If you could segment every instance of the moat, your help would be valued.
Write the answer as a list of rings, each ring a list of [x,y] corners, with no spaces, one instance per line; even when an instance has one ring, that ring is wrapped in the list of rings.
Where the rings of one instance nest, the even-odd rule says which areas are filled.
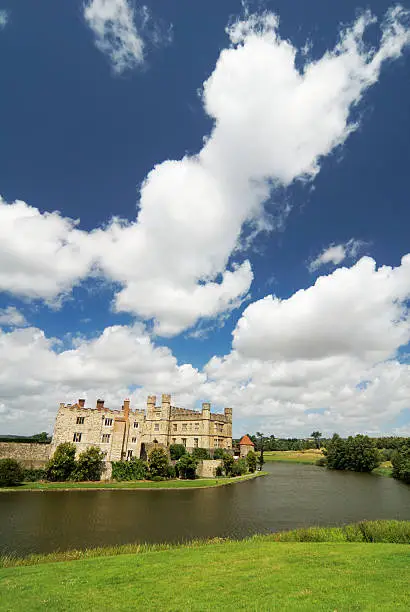
[[[395,519],[410,520],[410,487],[393,479],[348,472],[334,472],[308,465],[277,463],[269,463],[264,466],[270,475],[239,484],[209,489],[155,490],[148,491],[116,490],[93,491],[5,492],[0,494],[0,554],[26,555],[30,553],[121,544],[133,542],[179,542],[196,538],[223,537],[241,538],[256,533],[263,533],[314,525],[337,525],[365,519]]]

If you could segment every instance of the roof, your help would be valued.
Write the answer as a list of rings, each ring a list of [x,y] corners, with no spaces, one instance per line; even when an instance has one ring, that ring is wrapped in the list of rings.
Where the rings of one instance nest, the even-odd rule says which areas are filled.
[[[254,446],[254,444],[251,440],[248,435],[244,435],[241,439],[239,443],[240,447],[241,445],[245,445]]]

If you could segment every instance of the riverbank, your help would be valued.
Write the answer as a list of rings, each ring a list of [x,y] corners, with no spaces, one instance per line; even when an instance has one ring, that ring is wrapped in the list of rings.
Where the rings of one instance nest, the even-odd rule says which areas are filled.
[[[114,481],[102,482],[35,482],[27,483],[14,487],[0,488],[0,492],[23,491],[58,491],[80,490],[84,491],[97,490],[137,490],[166,489],[207,488],[223,486],[234,484],[253,479],[258,477],[268,475],[267,471],[262,471],[230,478],[223,478],[225,477],[190,480],[181,480],[177,479],[173,480],[155,481],[124,481],[118,482]]]
[[[109,608],[115,610],[143,609],[184,610],[266,610],[271,609],[336,610],[407,610],[410,606],[407,571],[410,561],[410,545],[388,542],[400,532],[399,541],[410,541],[410,522],[377,521],[367,524],[367,533],[381,543],[340,541],[342,534],[363,538],[366,532],[357,525],[346,528],[303,530],[267,536],[257,536],[241,541],[222,541],[194,542],[184,545],[128,546],[79,552],[75,560],[56,562],[64,554],[68,559],[77,552],[41,556],[22,562],[3,558],[3,564],[11,566],[0,569],[0,586],[2,610],[12,611],[48,608],[55,610],[96,610]],[[314,538],[334,541],[283,541],[293,539]]]
[[[314,464],[319,458],[323,457],[323,453],[319,450],[314,449],[310,449],[305,451],[264,451],[264,457],[265,461],[274,461],[295,463]]]

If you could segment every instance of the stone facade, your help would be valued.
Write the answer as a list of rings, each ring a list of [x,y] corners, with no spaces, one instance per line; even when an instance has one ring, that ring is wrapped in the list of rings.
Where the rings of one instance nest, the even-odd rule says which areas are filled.
[[[85,400],[80,400],[75,404],[61,404],[57,414],[51,449],[51,455],[61,442],[75,442],[78,454],[92,445],[98,446],[105,453],[106,461],[116,461],[138,457],[146,458],[147,450],[156,445],[167,447],[172,444],[183,444],[189,451],[196,447],[205,448],[211,451],[216,448],[232,449],[232,409],[226,407],[223,414],[211,413],[210,403],[203,403],[201,412],[171,406],[171,395],[163,394],[160,407],[156,405],[156,396],[148,396],[146,410],[131,410],[129,400],[125,400],[121,410],[113,410],[105,407],[103,400],[97,400],[96,408],[85,408]]]
[[[199,478],[212,478],[216,476],[216,468],[222,465],[222,459],[214,459],[212,460],[203,460],[199,462],[197,469],[197,474]]]
[[[6,442],[0,442],[0,459],[10,458],[16,460],[28,469],[33,469],[44,468],[49,458],[50,452],[50,444]]]

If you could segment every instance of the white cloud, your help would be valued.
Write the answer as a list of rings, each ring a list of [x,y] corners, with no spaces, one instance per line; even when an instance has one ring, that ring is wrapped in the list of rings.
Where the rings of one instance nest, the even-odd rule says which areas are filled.
[[[397,360],[397,350],[410,341],[410,312],[406,304],[410,294],[410,255],[406,255],[395,269],[385,266],[377,268],[371,258],[363,258],[351,268],[338,269],[329,276],[319,278],[312,287],[299,291],[285,301],[270,296],[250,304],[244,312],[233,333],[233,350],[228,356],[212,358],[205,368],[208,377],[207,394],[223,405],[226,401],[235,407],[237,416],[250,417],[262,427],[280,435],[308,434],[316,427],[327,432],[356,433],[361,431],[378,432],[386,430],[386,423],[410,406],[410,366]]]
[[[9,13],[5,10],[0,10],[0,30],[4,28],[7,25],[9,17],[8,14]]]
[[[53,304],[58,298],[71,290],[73,286],[90,273],[92,259],[85,245],[86,234],[76,229],[76,222],[61,215],[57,212],[40,214],[39,210],[21,201],[8,204],[0,196],[0,290],[29,298],[40,298]]]
[[[357,125],[350,120],[350,113],[369,87],[377,81],[383,61],[398,57],[410,40],[410,31],[405,24],[408,14],[399,7],[389,12],[382,26],[380,47],[366,50],[362,38],[365,28],[374,21],[368,12],[342,33],[337,46],[317,61],[307,62],[300,70],[295,67],[296,48],[278,36],[278,19],[273,15],[250,16],[228,28],[231,46],[221,52],[215,68],[203,88],[203,107],[216,124],[198,155],[165,161],[154,167],[141,186],[138,218],[133,223],[115,219],[105,228],[88,233],[80,232],[71,221],[55,215],[41,226],[46,236],[37,255],[35,248],[25,249],[23,240],[7,232],[8,248],[0,255],[15,272],[0,278],[0,286],[14,293],[51,300],[97,268],[110,280],[120,283],[122,289],[116,294],[114,308],[154,321],[156,333],[169,336],[193,326],[200,318],[217,317],[238,305],[248,294],[253,276],[249,261],[231,266],[232,253],[239,260],[238,247],[244,227],[262,228],[265,215],[264,207],[276,185],[286,186],[298,179],[313,178],[319,170],[321,158],[343,143]],[[37,226],[44,216],[25,205]],[[10,216],[20,215],[23,204],[19,207],[2,209]],[[52,256],[65,262],[60,276]],[[47,231],[53,221],[58,227],[57,237]],[[30,225],[28,220],[24,234],[30,237]],[[26,267],[36,270],[31,280]],[[44,262],[44,273],[39,272]]]
[[[147,393],[176,392],[180,400],[192,402],[192,390],[198,388],[206,377],[188,364],[179,365],[168,348],[154,346],[142,325],[136,325],[132,327],[116,326],[106,328],[101,335],[91,340],[78,339],[71,350],[58,352],[60,342],[46,336],[42,330],[30,327],[9,332],[0,331],[0,409],[2,413],[1,431],[27,433],[46,429],[51,431],[60,401],[74,402],[80,397],[87,397],[87,405],[93,405],[97,397],[103,397],[109,407],[118,408],[125,397],[130,396],[134,407],[144,408]],[[135,391],[129,388],[133,386],[141,387]]]
[[[336,245],[333,244],[323,250],[321,254],[319,255],[309,263],[308,268],[312,272],[324,265],[331,263],[335,265],[339,264],[347,258],[355,258],[364,244],[363,241],[352,239],[351,239],[345,243]]]
[[[26,320],[24,316],[17,308],[12,306],[8,306],[8,307],[0,309],[0,326],[21,327],[26,325]]]
[[[399,362],[396,353],[410,339],[410,313],[406,305],[410,292],[410,255],[406,255],[397,268],[379,267],[369,258],[363,258],[351,268],[338,269],[328,276],[319,278],[313,286],[282,301],[266,298],[248,306],[235,330],[232,351],[224,357],[214,356],[201,372],[188,364],[179,365],[169,349],[154,344],[141,324],[109,327],[93,339],[76,338],[70,350],[61,350],[61,342],[46,336],[42,330],[33,327],[0,333],[0,394],[1,428],[2,432],[31,433],[36,430],[51,429],[59,401],[73,401],[84,396],[92,406],[97,397],[103,397],[108,405],[116,407],[130,394],[134,406],[143,407],[148,393],[172,392],[176,405],[192,407],[198,399],[209,399],[215,407],[233,406],[236,434],[258,429],[281,436],[309,435],[316,428],[329,435],[334,431],[344,434],[362,432],[377,433],[391,431],[394,419],[410,405],[410,364]]]
[[[129,0],[89,0],[84,5],[84,17],[88,25],[92,30],[96,39],[96,45],[101,51],[109,56],[115,72],[120,73],[127,69],[135,67],[144,61],[144,41],[135,24],[135,13]],[[147,18],[149,14],[145,13]]]

